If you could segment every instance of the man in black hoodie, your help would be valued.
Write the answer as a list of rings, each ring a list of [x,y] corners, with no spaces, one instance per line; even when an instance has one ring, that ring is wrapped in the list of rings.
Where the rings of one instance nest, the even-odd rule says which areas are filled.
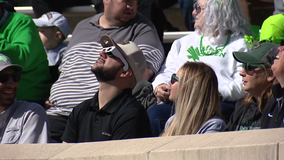
[[[269,101],[263,112],[263,118],[261,126],[261,128],[269,128],[284,127],[284,111],[283,107],[284,89],[284,46],[281,46],[277,48],[279,52],[275,54],[276,53],[271,52],[270,56],[274,59],[274,63],[273,61],[269,61],[263,60],[264,63],[272,64],[271,68],[276,78],[279,83],[273,86],[272,87],[273,96]]]

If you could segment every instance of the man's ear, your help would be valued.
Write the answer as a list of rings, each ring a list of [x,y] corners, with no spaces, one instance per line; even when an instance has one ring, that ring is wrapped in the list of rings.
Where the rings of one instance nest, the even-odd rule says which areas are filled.
[[[133,74],[132,70],[128,69],[127,71],[122,71],[120,75],[122,77],[126,78],[127,77],[131,77]]]

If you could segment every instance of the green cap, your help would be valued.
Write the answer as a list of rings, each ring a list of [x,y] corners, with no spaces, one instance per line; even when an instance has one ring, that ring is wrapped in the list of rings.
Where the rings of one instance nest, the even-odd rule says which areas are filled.
[[[259,64],[264,63],[270,65],[272,65],[275,58],[279,51],[278,52],[278,48],[280,45],[272,43],[262,43],[257,46],[256,46],[247,52],[233,52],[233,55],[236,61],[243,63]]]
[[[270,42],[278,44],[281,44],[281,41],[284,40],[284,14],[276,14],[278,15],[273,15],[267,18],[263,23],[261,28],[261,32],[259,42],[264,41]]]

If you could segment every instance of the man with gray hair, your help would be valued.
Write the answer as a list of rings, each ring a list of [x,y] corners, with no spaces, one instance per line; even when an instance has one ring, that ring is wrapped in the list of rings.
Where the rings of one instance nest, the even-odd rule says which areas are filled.
[[[105,35],[101,37],[101,45],[105,48],[100,52],[100,56],[96,63],[92,66],[91,70],[96,76],[99,82],[99,90],[92,99],[87,100],[76,106],[70,114],[62,139],[65,142],[85,142],[132,138],[147,137],[151,136],[150,123],[146,111],[140,102],[139,103],[132,94],[132,90],[136,84],[143,79],[143,75],[146,69],[146,63],[145,58],[142,52],[134,42],[129,41],[121,44],[116,44],[109,36]]]

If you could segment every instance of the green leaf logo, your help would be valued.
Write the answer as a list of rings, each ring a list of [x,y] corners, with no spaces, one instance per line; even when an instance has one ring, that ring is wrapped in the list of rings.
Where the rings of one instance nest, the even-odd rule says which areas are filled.
[[[3,56],[0,56],[0,60],[4,61],[6,64],[8,59],[6,58],[8,57]]]

